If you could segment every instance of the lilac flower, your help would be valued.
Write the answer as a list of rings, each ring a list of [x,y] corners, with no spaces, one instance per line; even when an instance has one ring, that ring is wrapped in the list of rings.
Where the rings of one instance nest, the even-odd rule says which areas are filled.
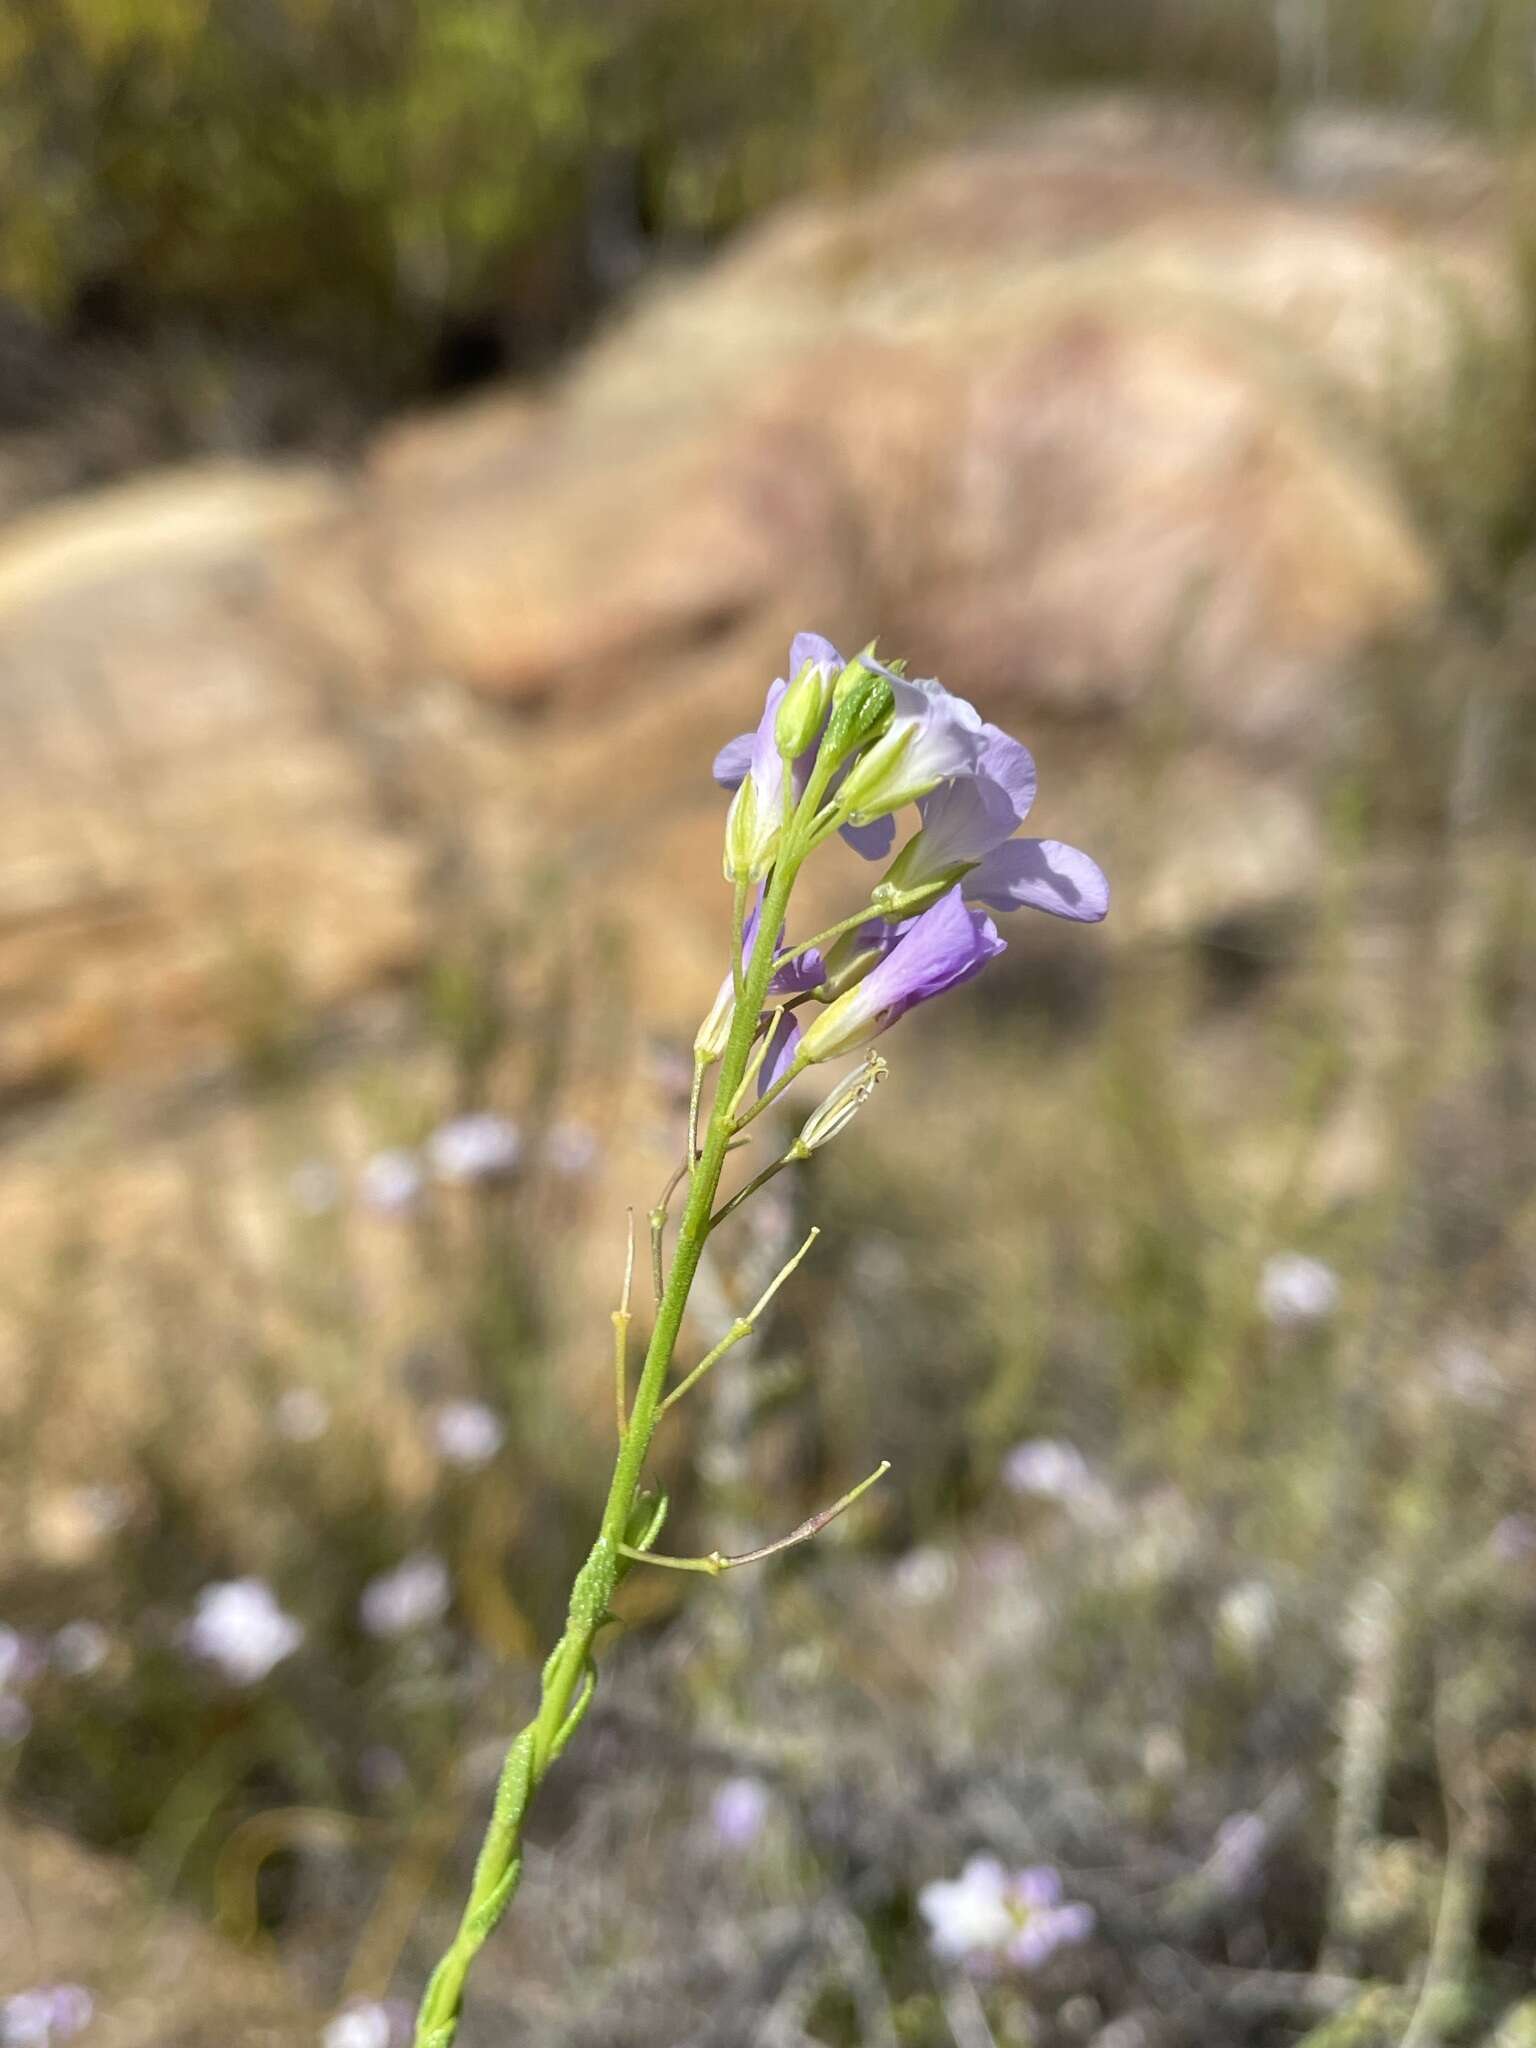
[[[988,917],[965,906],[958,885],[910,924],[886,957],[860,981],[822,1010],[804,1030],[795,1059],[801,1065],[836,1057],[862,1046],[898,1021],[909,1009],[970,979],[1006,948]]]
[[[869,826],[924,796],[950,778],[975,775],[981,763],[988,730],[973,706],[933,679],[911,680],[869,661],[889,681],[896,701],[895,712],[883,734],[852,766],[838,793],[839,805],[850,825]]]
[[[393,1570],[375,1577],[364,1588],[358,1608],[364,1629],[379,1637],[401,1636],[440,1620],[447,1611],[452,1597],[448,1570],[442,1559],[430,1553],[415,1553]]]
[[[711,1821],[715,1835],[722,1846],[735,1851],[750,1848],[760,1836],[767,1820],[771,1802],[768,1788],[756,1777],[740,1776],[725,1781],[717,1790],[711,1803]]]
[[[1092,1909],[1081,1903],[1063,1903],[1061,1875],[1049,1866],[1010,1872],[995,1857],[971,1857],[958,1879],[936,1881],[923,1887],[918,1896],[919,1911],[929,1926],[931,1946],[939,1957],[984,1974],[1006,1965],[1023,1970],[1038,1970],[1062,1947],[1080,1943],[1091,1935],[1095,1922]]]
[[[369,1209],[384,1215],[400,1214],[413,1206],[422,1192],[424,1178],[421,1166],[415,1154],[403,1148],[389,1148],[373,1154],[363,1165],[359,1179],[359,1195]]]
[[[439,1451],[448,1462],[467,1469],[483,1466],[494,1457],[505,1439],[505,1426],[487,1404],[466,1400],[447,1402],[436,1413],[434,1432]]]
[[[440,1180],[460,1184],[504,1178],[516,1166],[523,1145],[516,1125],[493,1113],[482,1112],[453,1118],[434,1132],[428,1144],[433,1169]]]
[[[193,1655],[216,1666],[230,1681],[241,1685],[259,1682],[299,1647],[305,1633],[301,1624],[281,1609],[268,1586],[259,1579],[250,1577],[208,1585],[198,1594],[194,1615],[184,1629],[184,1641]]]
[[[1032,806],[1036,789],[1035,765],[1027,749],[995,726],[983,725],[980,755],[973,773],[944,782],[918,802],[923,828],[905,847],[875,893],[875,903],[896,906],[963,877],[965,898],[1002,912],[1029,906],[1079,922],[1099,922],[1108,912],[1108,884],[1096,863],[1078,850],[1053,840],[1018,839],[1013,836]]]
[[[26,1702],[12,1693],[0,1691],[0,1747],[14,1747],[25,1740],[32,1728],[32,1713]]]

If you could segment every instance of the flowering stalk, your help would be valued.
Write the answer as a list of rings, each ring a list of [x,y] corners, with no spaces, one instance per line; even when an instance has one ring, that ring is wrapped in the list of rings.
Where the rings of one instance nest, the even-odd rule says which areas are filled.
[[[776,943],[800,860],[793,840],[783,848],[770,878],[755,943],[742,972],[743,998],[736,1006],[710,1116],[680,1224],[676,1247],[617,1458],[597,1540],[574,1582],[565,1631],[544,1668],[538,1714],[511,1745],[500,1779],[493,1811],[458,1932],[427,1986],[416,2025],[416,2048],[448,2048],[455,2036],[465,1982],[475,1955],[507,1908],[520,1880],[522,1829],[533,1795],[583,1720],[596,1688],[593,1642],[608,1619],[612,1594],[631,1562],[625,1550],[647,1551],[660,1533],[660,1513],[642,1508],[636,1527],[642,1474],[691,1288],[709,1231],[709,1221],[734,1128],[729,1108],[745,1074],[775,960]]]
[[[864,1048],[914,1006],[963,983],[1005,948],[977,901],[1003,911],[1027,904],[1079,921],[1096,921],[1107,908],[1107,887],[1095,863],[1069,846],[1010,837],[1034,795],[1034,768],[1026,750],[933,680],[913,684],[866,652],[847,664],[817,635],[798,636],[787,676],[771,686],[757,731],[732,742],[716,760],[716,777],[734,793],[725,833],[725,876],[733,884],[731,968],[696,1040],[686,1156],[650,1216],[656,1320],[631,1402],[626,1348],[634,1258],[633,1217],[620,1305],[613,1315],[618,1453],[597,1538],[573,1585],[565,1630],[543,1669],[538,1713],[511,1743],[458,1932],[428,1983],[416,2024],[416,2048],[451,2048],[471,1963],[509,1903],[520,1881],[523,1826],[534,1795],[589,1710],[596,1686],[595,1644],[622,1576],[639,1562],[716,1575],[811,1539],[882,1477],[886,1465],[783,1538],[739,1556],[671,1557],[657,1554],[666,1498],[641,1486],[656,1424],[752,1328],[810,1249],[815,1230],[750,1310],[670,1393],[665,1391],[691,1290],[709,1234],[780,1170],[803,1162],[847,1125],[886,1070],[877,1053],[835,1086],[785,1153],[717,1208],[724,1161],[756,1118],[806,1066]],[[809,941],[784,946],[789,901],[800,867],[826,837],[839,831],[865,859],[884,859],[895,841],[895,812],[915,803],[923,825],[861,910]],[[665,1270],[663,1238],[673,1197],[687,1184],[671,1269]],[[708,1120],[700,1134],[704,1076],[718,1065]],[[807,1027],[796,1013],[807,1002],[820,1007]]]

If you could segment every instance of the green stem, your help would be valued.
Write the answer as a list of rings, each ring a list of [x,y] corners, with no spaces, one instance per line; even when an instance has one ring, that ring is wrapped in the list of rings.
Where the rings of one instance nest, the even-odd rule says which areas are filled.
[[[611,1596],[630,1560],[625,1555],[644,1466],[693,1281],[704,1249],[722,1170],[734,1134],[730,1107],[746,1071],[760,1011],[774,970],[775,944],[804,848],[793,829],[785,833],[764,900],[751,960],[741,971],[739,927],[733,934],[736,969],[742,980],[701,1152],[690,1183],[673,1257],[618,1455],[596,1542],[573,1584],[565,1632],[544,1667],[539,1711],[509,1750],[458,1933],[428,1982],[416,2023],[415,2048],[449,2048],[456,2034],[465,1984],[473,1959],[514,1895],[520,1877],[522,1829],[533,1795],[588,1710],[595,1682],[593,1642],[608,1619]],[[739,918],[744,892],[738,891],[735,913]]]
[[[776,966],[781,966],[813,948],[822,948],[845,934],[877,919],[878,913],[869,901],[860,910],[807,939],[783,950],[778,954]]]

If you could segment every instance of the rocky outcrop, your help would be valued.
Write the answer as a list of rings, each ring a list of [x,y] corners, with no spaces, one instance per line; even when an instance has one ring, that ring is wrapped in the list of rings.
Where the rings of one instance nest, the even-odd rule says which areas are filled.
[[[1305,786],[1287,775],[1325,747],[1360,650],[1435,617],[1445,574],[1437,533],[1486,525],[1513,489],[1512,408],[1524,397],[1525,315],[1498,168],[1468,149],[1394,151],[1368,123],[1303,124],[1266,149],[1238,123],[1110,100],[1052,115],[990,146],[919,165],[875,193],[787,208],[707,269],[653,289],[546,394],[499,397],[386,434],[356,474],[202,470],[63,506],[0,536],[0,1087],[14,1099],[93,1074],[213,1061],[416,968],[429,948],[441,883],[503,895],[550,850],[626,895],[641,834],[646,870],[710,906],[717,809],[701,767],[805,621],[855,643],[873,632],[1043,741],[1047,791],[1076,790],[1044,823],[1134,854],[1116,764],[1154,726],[1199,763],[1179,861],[1121,899],[1120,930],[1222,914],[1292,885],[1313,837]],[[646,1003],[665,1018],[692,1005],[709,969],[683,932],[681,974],[658,977]],[[1201,859],[1257,803],[1267,822],[1243,858]]]

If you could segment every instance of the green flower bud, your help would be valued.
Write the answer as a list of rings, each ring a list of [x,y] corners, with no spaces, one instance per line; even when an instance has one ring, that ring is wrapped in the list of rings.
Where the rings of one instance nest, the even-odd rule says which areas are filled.
[[[895,697],[888,680],[876,672],[862,669],[851,688],[837,693],[819,756],[819,766],[833,772],[849,758],[879,739],[895,713]],[[856,660],[849,669],[859,666]]]
[[[754,778],[749,774],[735,793],[728,813],[725,836],[724,878],[731,882],[760,880],[771,866],[779,835],[781,822],[778,818],[761,817]]]
[[[834,677],[829,663],[824,661],[806,661],[790,684],[779,706],[775,729],[776,745],[787,762],[794,761],[815,743],[826,719],[833,695]]]

